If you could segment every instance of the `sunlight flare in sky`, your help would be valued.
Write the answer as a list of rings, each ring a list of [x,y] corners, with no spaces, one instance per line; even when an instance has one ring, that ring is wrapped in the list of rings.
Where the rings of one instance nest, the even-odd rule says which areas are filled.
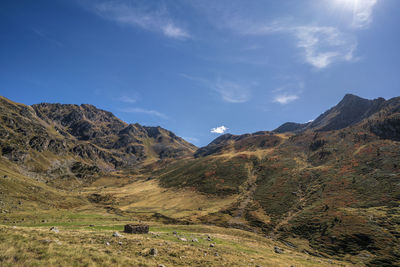
[[[373,7],[377,4],[378,0],[334,0],[334,5],[339,8],[348,11],[352,13],[352,27],[361,29],[367,27],[371,23]]]
[[[335,4],[336,4],[344,8],[353,9],[361,3],[359,2],[363,2],[359,0],[334,0]]]

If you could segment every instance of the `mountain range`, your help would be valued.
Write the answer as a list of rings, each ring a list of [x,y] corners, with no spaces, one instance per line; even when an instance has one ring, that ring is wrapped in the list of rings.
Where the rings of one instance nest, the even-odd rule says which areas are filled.
[[[198,148],[166,129],[125,123],[111,113],[89,105],[51,104],[45,103],[29,106],[13,102],[3,97],[0,98],[0,164],[59,191],[93,187],[103,176],[124,177],[135,177],[122,186],[128,186],[136,181],[153,182],[165,190],[190,190],[222,204],[217,207],[201,208],[187,215],[156,212],[153,218],[188,224],[197,222],[247,230],[284,242],[297,248],[305,239],[317,255],[349,260],[373,266],[394,266],[400,262],[400,96],[387,100],[380,98],[369,100],[348,93],[339,103],[322,114],[312,122],[304,123],[287,122],[274,130],[241,135],[223,134],[205,147]],[[118,201],[108,201],[118,198],[117,193],[103,193],[99,189],[95,196],[98,204],[117,212],[136,212],[129,208],[135,200],[129,200],[129,191]]]

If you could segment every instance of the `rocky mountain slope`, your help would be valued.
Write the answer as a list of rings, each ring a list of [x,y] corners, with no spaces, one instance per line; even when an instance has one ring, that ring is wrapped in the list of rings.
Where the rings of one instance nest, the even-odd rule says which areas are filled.
[[[347,94],[341,102],[308,124],[287,123],[270,133],[265,131],[242,135],[224,134],[206,146],[198,149],[165,129],[124,123],[110,113],[88,105],[43,104],[28,106],[14,103],[4,98],[0,98],[0,123],[1,170],[12,167],[13,173],[29,174],[37,184],[47,183],[45,189],[62,186],[65,190],[75,183],[74,189],[79,191],[78,199],[69,201],[75,205],[83,201],[94,202],[97,208],[128,216],[139,216],[171,223],[203,223],[252,231],[274,240],[278,240],[290,248],[299,250],[307,244],[305,252],[322,257],[345,259],[359,265],[382,266],[397,266],[400,262],[400,98],[368,100]],[[20,195],[29,198],[29,191],[20,182],[20,191],[12,193],[11,204],[15,203]],[[17,190],[11,179],[7,179],[7,194]]]
[[[195,154],[196,158],[177,162],[159,173],[160,184],[167,187],[193,187],[203,193],[223,196],[238,195],[238,199],[229,207],[203,217],[204,221],[226,226],[263,231],[266,235],[296,244],[296,238],[306,238],[314,249],[332,256],[354,255],[370,265],[387,266],[399,264],[400,252],[400,158],[399,126],[400,120],[400,98],[367,100],[347,94],[340,103],[320,116],[314,122],[301,126],[304,128],[289,127],[291,131],[261,132],[243,135],[222,135],[207,146],[197,150]]]
[[[81,105],[53,104],[44,103],[31,106],[15,103],[3,97],[0,97],[0,144],[2,157],[23,167],[28,171],[42,174],[42,177],[76,177],[80,178],[92,176],[102,171],[105,172],[117,169],[137,169],[141,164],[156,161],[162,159],[172,159],[181,158],[191,155],[197,148],[171,132],[160,127],[148,127],[137,124],[127,124],[116,117],[111,113],[86,104]]]

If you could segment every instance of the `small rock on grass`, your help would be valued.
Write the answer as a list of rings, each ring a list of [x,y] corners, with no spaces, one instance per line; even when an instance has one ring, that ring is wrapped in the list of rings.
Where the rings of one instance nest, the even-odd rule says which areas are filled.
[[[181,241],[187,242],[187,239],[183,237],[179,237],[181,238],[177,238]]]
[[[52,231],[56,233],[60,232],[59,231],[59,229],[58,228],[53,226],[53,227],[50,228],[50,231]]]
[[[193,242],[199,242],[197,238],[193,238],[192,241]]]
[[[115,237],[122,237],[122,235],[117,232],[114,232],[112,236]]]
[[[211,247],[215,247],[215,244],[211,243],[210,246]]]
[[[280,248],[276,246],[274,248],[274,252],[280,254],[284,253],[283,252],[283,249]]]
[[[158,254],[158,250],[155,248],[151,248],[149,254],[152,256],[156,256]]]

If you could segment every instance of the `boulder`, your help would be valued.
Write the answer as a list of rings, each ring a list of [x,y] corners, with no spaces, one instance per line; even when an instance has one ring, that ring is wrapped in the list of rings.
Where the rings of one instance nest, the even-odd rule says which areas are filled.
[[[274,252],[280,254],[284,253],[283,252],[283,249],[280,248],[276,246],[274,248]]]
[[[156,256],[158,254],[158,250],[155,248],[151,248],[149,254],[152,256]]]
[[[128,224],[124,226],[124,232],[127,233],[144,234],[148,233],[149,231],[149,225],[141,224]]]

